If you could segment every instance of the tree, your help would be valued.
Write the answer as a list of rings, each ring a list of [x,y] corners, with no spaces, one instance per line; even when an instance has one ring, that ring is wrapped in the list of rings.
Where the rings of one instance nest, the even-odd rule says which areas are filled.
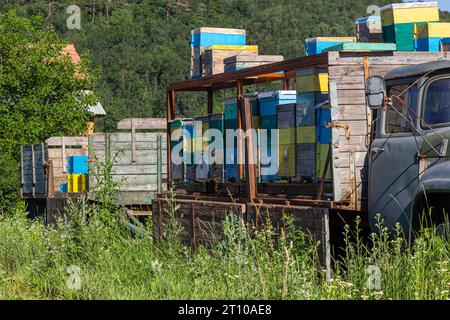
[[[61,52],[66,43],[57,37],[56,33],[50,28],[45,29],[42,17],[29,19],[18,16],[14,10],[0,15],[0,152],[8,154],[18,160],[20,145],[35,143],[40,143],[51,136],[66,135],[78,135],[85,131],[86,123],[88,115],[87,106],[93,103],[94,96],[83,95],[82,90],[92,90],[93,81],[85,65],[74,66],[68,56]]]
[[[93,103],[95,97],[84,94],[82,90],[92,90],[93,79],[89,76],[87,68],[82,65],[73,65],[69,57],[61,52],[66,43],[59,39],[53,29],[44,29],[43,19],[34,18],[30,19],[19,17],[14,10],[0,15],[0,213],[5,212],[17,203],[19,197],[20,179],[19,170],[20,146],[26,144],[41,143],[51,136],[66,135],[78,135],[86,130],[86,122],[88,117],[87,106]]]

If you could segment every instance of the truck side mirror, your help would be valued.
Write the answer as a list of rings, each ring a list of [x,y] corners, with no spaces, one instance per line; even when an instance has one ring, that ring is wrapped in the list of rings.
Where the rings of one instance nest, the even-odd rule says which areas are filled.
[[[368,79],[366,93],[367,100],[368,104],[371,109],[378,109],[382,108],[384,103],[384,99],[386,95],[386,90],[384,78],[379,76],[373,76]]]

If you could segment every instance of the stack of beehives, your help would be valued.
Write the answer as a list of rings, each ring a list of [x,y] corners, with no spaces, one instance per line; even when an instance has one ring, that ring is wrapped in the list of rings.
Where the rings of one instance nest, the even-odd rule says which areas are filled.
[[[245,54],[239,55],[229,57],[224,60],[224,72],[230,72],[235,71],[271,63],[283,61],[284,57],[280,55],[250,55]]]
[[[68,156],[68,186],[67,191],[70,193],[86,192],[88,189],[88,175],[89,171],[88,164],[88,156]],[[63,193],[65,188],[63,185],[61,190]]]
[[[273,56],[259,55],[257,45],[247,45],[246,31],[242,29],[216,28],[203,27],[192,30],[190,43],[191,47],[191,78],[197,78],[222,73],[226,71],[233,71],[274,62],[278,62],[283,60],[283,56]]]
[[[191,31],[191,38],[190,42],[191,46],[191,78],[198,78],[203,76],[203,62],[205,58],[205,52],[207,49],[215,51],[219,50],[219,48],[209,47],[214,46],[221,46],[222,51],[229,52],[232,47],[232,51],[247,51],[247,53],[251,53],[257,51],[257,47],[248,48],[246,45],[246,31],[241,29],[217,28],[213,28],[201,27],[203,28],[198,28]],[[218,53],[214,52],[208,53],[210,62],[214,62],[214,56]],[[211,71],[215,68],[210,67]]]
[[[396,43],[398,51],[415,51],[415,31],[418,26],[431,22],[435,22],[439,21],[439,11],[437,2],[417,2],[415,3],[405,3],[388,5],[381,8],[381,16],[384,40],[385,42]]]
[[[311,180],[316,180],[316,158],[321,159],[321,157],[317,157],[316,152],[320,151],[321,155],[323,147],[315,144],[325,144],[325,139],[318,139],[318,133],[322,132],[321,127],[323,124],[322,118],[316,118],[322,114],[316,110],[316,107],[328,99],[328,73],[325,68],[312,68],[301,69],[297,71],[297,76],[296,80],[297,88],[297,108],[296,121],[297,133],[296,137],[297,147],[297,176],[302,179]]]
[[[195,180],[201,181],[209,179],[209,163],[205,159],[204,155],[206,154],[209,142],[206,133],[209,128],[209,116],[204,116],[202,117],[194,117],[194,130],[193,139],[195,166]]]
[[[171,165],[172,179],[177,182],[188,182],[194,180],[194,164],[193,141],[194,126],[193,119],[189,118],[184,119],[176,119],[169,122],[169,130],[172,138],[170,142],[170,149],[172,153]]]
[[[381,21],[381,16],[369,16],[367,17],[360,18],[356,20],[356,30],[357,38],[356,36],[358,42],[371,43],[379,43],[383,42],[383,37]]]
[[[319,54],[326,51],[390,51],[394,50],[403,51],[448,51],[450,48],[450,23],[439,22],[439,10],[437,2],[410,2],[406,3],[391,4],[380,8],[381,16],[371,16],[360,18],[356,20],[356,38],[350,37],[319,37],[309,38],[305,40],[305,51],[306,55],[310,55]],[[395,44],[395,46],[390,46],[386,44]]]
[[[285,167],[280,173],[286,177],[291,177],[293,168],[292,160],[294,156],[292,154],[293,128],[289,121],[286,121],[286,113],[289,114],[292,109],[292,105],[296,102],[296,90],[281,90],[279,91],[265,92],[258,94],[258,98],[260,114],[260,128],[268,131],[266,136],[261,135],[261,141],[260,145],[261,155],[261,181],[264,182],[278,180],[280,177],[279,169],[282,162]],[[284,129],[278,132],[278,142],[272,135],[272,130],[277,129],[279,122]],[[278,114],[277,112],[280,107],[284,114],[278,119]],[[273,148],[273,142],[278,143],[278,149]]]

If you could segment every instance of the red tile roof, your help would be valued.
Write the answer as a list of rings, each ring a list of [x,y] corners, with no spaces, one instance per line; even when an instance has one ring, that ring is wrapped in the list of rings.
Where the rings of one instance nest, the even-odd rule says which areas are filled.
[[[70,56],[71,60],[74,65],[78,65],[81,61],[81,59],[78,53],[74,44],[68,44],[67,46],[62,49],[63,53],[64,53]]]

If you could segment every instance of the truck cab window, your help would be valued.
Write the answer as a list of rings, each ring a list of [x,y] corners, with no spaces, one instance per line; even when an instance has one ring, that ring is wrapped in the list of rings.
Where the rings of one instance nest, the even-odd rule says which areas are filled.
[[[425,106],[424,110],[423,119],[428,126],[436,126],[447,123],[450,123],[450,78],[445,78],[443,79],[439,79],[434,81],[428,86],[425,97]]]
[[[386,111],[386,117],[385,124],[386,122],[385,132],[388,134],[402,133],[409,132],[413,132],[413,128],[410,121],[414,122],[417,105],[417,86],[414,86],[408,90],[407,90],[410,84],[402,84],[399,85],[390,86],[388,94],[392,101],[392,105]]]

